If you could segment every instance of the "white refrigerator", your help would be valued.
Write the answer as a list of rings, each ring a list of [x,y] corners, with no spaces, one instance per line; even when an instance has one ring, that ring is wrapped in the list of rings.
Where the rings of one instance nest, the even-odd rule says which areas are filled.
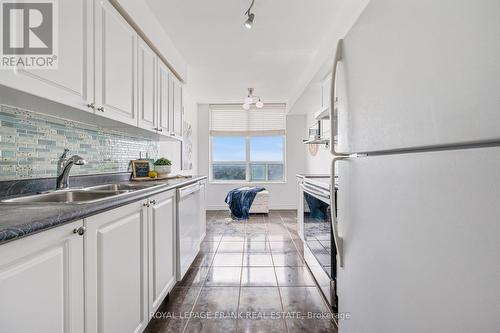
[[[372,0],[337,49],[332,96],[332,135],[337,134],[336,145],[332,145],[332,170],[339,178],[337,206],[332,212],[340,264],[337,277],[338,310],[345,319],[339,321],[339,333],[500,332],[500,0]]]

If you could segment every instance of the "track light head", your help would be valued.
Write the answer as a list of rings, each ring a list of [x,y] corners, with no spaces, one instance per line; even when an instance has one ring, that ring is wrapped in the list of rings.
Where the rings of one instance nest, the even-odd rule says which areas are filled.
[[[252,28],[255,15],[253,13],[249,13],[248,15],[248,19],[245,22],[245,26],[247,29],[251,29]]]
[[[249,29],[251,29],[252,28],[255,16],[251,11],[252,8],[255,2],[255,0],[252,0],[252,1],[248,9],[245,13],[246,16],[247,14],[247,19],[245,22],[245,27]]]

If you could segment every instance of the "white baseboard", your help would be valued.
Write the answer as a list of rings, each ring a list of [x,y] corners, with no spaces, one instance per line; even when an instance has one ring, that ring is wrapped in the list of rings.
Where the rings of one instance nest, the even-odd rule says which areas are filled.
[[[298,207],[294,204],[284,204],[279,205],[270,205],[269,208],[271,210],[296,210],[297,208]],[[229,210],[228,206],[226,205],[207,205],[206,209],[209,210]]]

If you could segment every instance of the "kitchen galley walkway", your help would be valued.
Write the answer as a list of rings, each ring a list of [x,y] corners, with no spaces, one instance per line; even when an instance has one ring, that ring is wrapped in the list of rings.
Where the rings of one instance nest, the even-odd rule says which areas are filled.
[[[312,332],[337,332],[337,327],[330,309],[325,301],[303,259],[303,245],[296,231],[297,227],[296,211],[272,211],[267,215],[251,215],[249,219],[244,221],[232,221],[227,211],[207,211],[207,234],[201,245],[201,251],[187,272],[183,280],[176,285],[154,316],[144,332],[151,333],[182,332],[186,333],[217,332],[279,333]]]

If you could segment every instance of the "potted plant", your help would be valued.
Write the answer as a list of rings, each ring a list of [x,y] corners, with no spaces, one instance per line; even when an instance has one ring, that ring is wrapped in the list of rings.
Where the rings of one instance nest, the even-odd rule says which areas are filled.
[[[166,175],[171,172],[171,161],[167,159],[162,157],[154,162],[154,166],[156,173],[157,171],[158,176],[165,175]]]

